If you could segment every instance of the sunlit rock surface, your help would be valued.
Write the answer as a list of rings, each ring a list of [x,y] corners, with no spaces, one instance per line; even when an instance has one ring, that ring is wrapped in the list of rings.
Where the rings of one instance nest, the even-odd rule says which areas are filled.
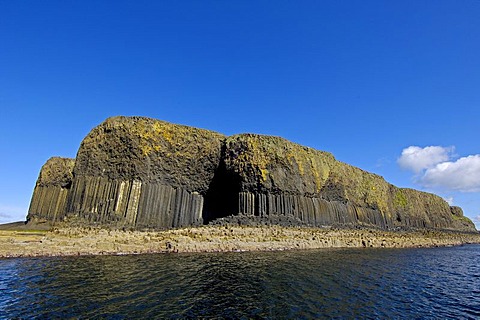
[[[67,197],[73,180],[73,170],[75,163],[74,159],[56,157],[52,157],[43,165],[36,183],[29,209],[29,213],[27,219],[34,219],[38,221],[48,221],[55,222],[58,218],[62,219],[66,212]]]
[[[167,228],[203,224],[226,216],[259,217],[266,223],[286,222],[291,225],[325,226],[333,225],[377,227],[382,229],[405,228],[425,228],[467,230],[475,230],[474,225],[458,207],[450,207],[446,201],[435,195],[410,189],[398,188],[386,182],[382,177],[338,161],[329,153],[308,148],[277,137],[249,134],[242,134],[229,137],[211,131],[178,125],[143,117],[114,117],[108,119],[90,132],[81,144],[75,161],[71,159],[51,158],[42,168],[32,199],[28,219],[67,220],[77,218],[89,223],[108,224],[118,226]]]

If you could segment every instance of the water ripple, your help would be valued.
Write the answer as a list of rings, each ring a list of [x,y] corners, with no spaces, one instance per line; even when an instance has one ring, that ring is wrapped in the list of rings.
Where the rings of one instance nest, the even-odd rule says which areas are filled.
[[[480,319],[480,290],[478,284],[480,267],[477,261],[480,251],[480,245],[470,245],[462,247],[430,249],[332,249],[325,250],[253,253],[190,254],[45,258],[25,258],[0,260],[0,319],[34,318],[43,319],[57,318],[122,319],[142,318],[161,319],[323,319],[351,318],[376,319],[390,318],[397,319]]]

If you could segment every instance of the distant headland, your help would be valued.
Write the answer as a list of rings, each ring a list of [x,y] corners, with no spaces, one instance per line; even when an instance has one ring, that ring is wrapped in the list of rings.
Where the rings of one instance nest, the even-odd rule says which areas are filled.
[[[255,224],[311,227],[372,228],[383,230],[427,229],[461,231],[476,231],[474,224],[464,215],[461,208],[450,205],[440,197],[430,193],[395,187],[379,176],[336,160],[332,154],[299,145],[279,137],[250,134],[241,134],[228,137],[216,132],[175,124],[149,118],[117,116],[107,119],[88,134],[80,145],[76,159],[53,157],[42,167],[34,191],[27,218],[28,223],[67,223],[72,220],[87,225],[136,228],[165,229],[203,225],[221,220]]]

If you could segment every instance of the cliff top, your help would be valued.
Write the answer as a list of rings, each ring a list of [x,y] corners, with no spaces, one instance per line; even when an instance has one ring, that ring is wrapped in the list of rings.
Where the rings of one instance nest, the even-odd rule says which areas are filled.
[[[188,190],[205,191],[220,160],[221,145],[225,136],[217,132],[180,125],[145,117],[130,117],[119,116],[109,118],[91,131],[82,142],[78,153],[74,172],[79,175],[108,177],[110,179],[121,179],[125,180],[136,179],[143,181],[160,182],[177,187],[182,187]]]
[[[64,188],[69,187],[72,181],[73,175],[73,170],[75,163],[75,159],[58,157],[53,157],[47,160],[47,161],[42,167],[36,184],[39,186],[59,186]]]

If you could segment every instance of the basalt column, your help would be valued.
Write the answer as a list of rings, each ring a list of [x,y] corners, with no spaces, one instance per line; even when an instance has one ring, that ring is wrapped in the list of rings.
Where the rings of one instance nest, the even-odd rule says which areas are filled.
[[[221,146],[224,136],[215,132],[178,125],[143,117],[115,117],[109,119],[91,131],[83,141],[79,150],[74,171],[74,181],[69,195],[67,212],[79,216],[87,220],[102,223],[114,223],[129,226],[167,228],[199,224],[202,223],[204,199],[220,161]]]
[[[74,159],[52,157],[43,165],[36,183],[29,209],[27,220],[35,220],[39,221],[44,220],[54,222],[64,217],[66,210],[66,205],[67,195],[71,187],[73,175],[72,173],[75,161]]]
[[[231,136],[226,139],[223,161],[227,172],[236,177],[239,182],[236,203],[238,213],[253,215],[287,215],[295,217],[308,224],[317,226],[334,224],[375,226],[386,229],[395,227],[452,228],[454,216],[450,207],[444,200],[435,195],[414,190],[398,188],[388,183],[381,177],[338,161],[329,153],[316,150],[293,143],[281,138],[249,134]],[[470,224],[464,229],[473,229]],[[463,221],[463,218],[455,218]]]
[[[219,133],[142,117],[120,117],[108,119],[91,131],[82,142],[75,159],[51,158],[42,168],[33,195],[27,219],[39,219],[55,221],[76,217],[88,223],[135,227],[169,228],[202,224],[224,216],[240,214],[265,217],[267,221],[278,221],[277,216],[288,216],[287,220],[302,225],[323,226],[339,224],[352,227],[363,226],[388,229],[400,227],[447,229],[475,231],[474,224],[464,216],[460,208],[452,207],[440,197],[426,192],[396,187],[386,182],[382,177],[338,161],[329,153],[302,146],[278,137],[248,134],[226,137]]]

